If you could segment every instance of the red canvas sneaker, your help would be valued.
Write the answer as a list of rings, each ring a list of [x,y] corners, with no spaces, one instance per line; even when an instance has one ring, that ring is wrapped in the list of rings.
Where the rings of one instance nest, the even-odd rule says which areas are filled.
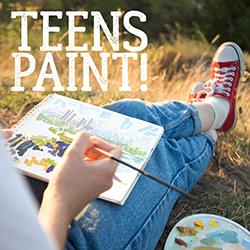
[[[221,45],[217,50],[213,58],[211,65],[211,69],[210,80],[204,83],[199,82],[193,85],[188,98],[191,103],[204,101],[203,100],[210,96],[215,96],[220,98],[224,98],[229,104],[229,112],[227,117],[223,125],[218,130],[224,132],[234,128],[237,122],[236,95],[239,82],[240,78],[244,71],[244,62],[243,55],[242,51],[238,45],[232,42],[226,42]]]
[[[229,112],[227,117],[223,125],[218,130],[224,132],[234,128],[237,122],[236,96],[238,86],[240,78],[243,74],[244,70],[244,60],[242,51],[238,45],[232,42],[226,42],[221,45],[217,50],[213,58],[211,65],[211,73],[210,80],[206,84],[205,88],[209,89],[210,95],[218,97],[223,98],[229,103]]]

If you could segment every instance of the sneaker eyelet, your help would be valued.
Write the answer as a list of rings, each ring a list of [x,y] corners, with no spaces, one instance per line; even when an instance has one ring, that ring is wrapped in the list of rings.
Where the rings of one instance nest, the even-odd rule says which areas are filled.
[[[234,65],[232,68],[233,71],[236,71],[236,67]]]

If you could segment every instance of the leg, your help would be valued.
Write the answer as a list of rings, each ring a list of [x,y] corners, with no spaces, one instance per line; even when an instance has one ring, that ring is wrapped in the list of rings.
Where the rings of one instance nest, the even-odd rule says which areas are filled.
[[[197,108],[199,115],[199,116],[201,123],[201,131],[204,132],[205,132],[211,129],[214,123],[215,119],[215,114],[213,109],[211,105],[207,103],[197,103],[193,105]]]
[[[199,133],[200,131],[203,132],[210,130],[214,123],[215,119],[215,113],[213,107],[208,103],[197,103],[191,104],[179,101],[173,101],[158,103],[147,103],[140,100],[133,100],[125,99],[115,103],[105,106],[107,109],[121,113],[126,115],[144,120],[164,127],[164,134],[165,138],[178,138],[191,136]]]
[[[178,138],[191,136],[200,133],[201,129],[201,124],[198,111],[196,107],[190,104],[183,102],[177,101],[173,101],[158,103],[147,103],[140,100],[135,100],[125,99],[106,106],[104,107],[110,110],[118,112],[128,116],[133,117],[140,119],[162,126],[164,129],[164,138]]]
[[[175,203],[179,196],[179,194],[156,183],[147,178],[142,176],[134,188],[134,189],[123,207],[100,200],[92,202],[83,217],[73,223],[68,235],[67,249],[148,249],[154,249],[163,231],[168,219],[170,213]],[[147,171],[166,180],[183,189],[188,190],[195,184],[206,169],[211,159],[213,151],[213,139],[204,135],[199,135],[179,140],[171,139],[167,140],[162,138],[157,147],[146,168]]]

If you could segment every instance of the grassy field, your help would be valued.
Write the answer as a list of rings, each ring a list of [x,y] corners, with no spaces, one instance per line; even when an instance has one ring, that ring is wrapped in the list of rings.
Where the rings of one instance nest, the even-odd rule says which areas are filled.
[[[226,134],[220,134],[214,158],[206,173],[191,192],[198,198],[199,203],[184,199],[179,201],[175,206],[165,230],[156,249],[161,250],[169,232],[176,222],[188,215],[206,212],[224,216],[234,220],[250,230],[250,124],[250,83],[248,70],[250,66],[250,56],[245,52],[246,71],[240,85],[238,99],[238,108],[239,120],[235,130]],[[84,92],[62,93],[90,103],[99,105],[127,97],[141,99],[154,102],[169,99],[186,99],[186,93],[191,83],[208,79],[209,73],[209,66],[215,47],[209,43],[179,38],[173,43],[166,43],[162,45],[150,44],[147,50],[149,59],[148,66],[148,91],[144,93],[137,90],[140,83],[140,74],[137,62],[131,62],[129,66],[129,78],[133,88],[133,92],[123,93],[118,91],[121,79],[120,68],[110,63],[109,68],[110,90],[106,93],[102,92],[97,85],[93,85],[93,91],[89,93]],[[45,96],[50,92],[51,83],[46,82],[49,91],[40,93],[31,91],[29,87],[34,85],[38,75],[38,71],[23,82],[27,89],[24,93],[11,93],[10,88],[13,84],[14,66],[11,54],[17,47],[17,42],[14,38],[8,42],[2,37],[0,46],[1,52],[0,73],[0,119],[4,127],[10,127]],[[68,77],[68,70],[64,55],[57,53],[55,57],[62,82],[66,85]],[[77,81],[81,83],[82,71],[80,61],[77,70]],[[42,56],[37,49],[34,53],[38,59],[38,66],[42,61]],[[98,61],[97,55],[92,56]]]

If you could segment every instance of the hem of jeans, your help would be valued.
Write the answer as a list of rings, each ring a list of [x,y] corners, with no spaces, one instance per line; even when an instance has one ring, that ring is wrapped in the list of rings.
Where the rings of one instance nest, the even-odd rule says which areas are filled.
[[[157,212],[162,204],[167,198],[169,193],[171,192],[175,192],[169,188],[163,196],[160,201],[153,210],[153,212],[151,214],[144,223],[140,229],[131,239],[124,249],[124,250],[129,249],[129,248],[133,243],[140,235],[140,234],[147,225],[152,219],[152,218]],[[179,176],[183,173],[184,169],[185,171],[186,163],[185,166],[179,171],[178,172],[175,176],[171,182],[171,184],[175,185],[174,184],[176,180],[177,181],[179,178]],[[176,193],[177,195],[175,202],[178,200],[178,194]],[[183,181],[181,181],[182,183],[183,186]]]
[[[201,123],[199,116],[198,110],[197,110],[195,106],[195,110],[192,110],[191,113],[194,120],[194,126],[195,124],[194,129],[193,135],[199,134],[201,131],[202,126]]]
[[[208,138],[208,139],[214,147],[215,143],[216,145],[216,141],[211,135],[203,133],[201,134],[203,135]]]
[[[217,140],[216,140],[210,135],[202,133],[202,135],[203,135],[209,139],[207,140],[211,143],[212,147],[213,155],[212,158],[215,154],[216,144]]]
[[[174,126],[168,126],[169,124],[163,126],[164,130],[168,130],[173,129],[173,128],[178,126],[186,120],[190,118],[192,118],[194,122],[194,129],[192,135],[195,135],[200,133],[201,131],[201,126],[202,128],[201,122],[200,120],[198,111],[196,107],[190,104],[188,104],[184,103],[189,106],[189,113],[186,114],[188,115],[183,116],[182,119],[178,120],[177,122],[172,125]]]

